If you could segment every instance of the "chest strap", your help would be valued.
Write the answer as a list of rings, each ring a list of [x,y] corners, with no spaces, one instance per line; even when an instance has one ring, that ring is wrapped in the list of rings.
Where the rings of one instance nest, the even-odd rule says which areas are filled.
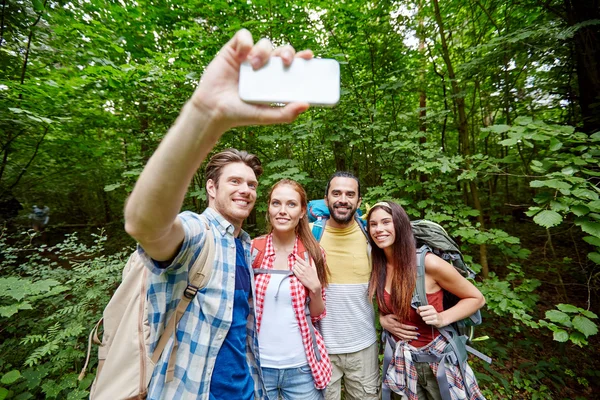
[[[310,297],[307,296],[305,306],[305,317],[308,325],[313,347],[313,350],[317,361],[321,362],[321,356],[318,348],[317,343],[314,324],[312,323],[309,306],[310,301]],[[257,268],[253,270],[255,275],[260,274],[266,274],[287,275],[280,282],[275,296],[275,300],[277,301],[281,285],[286,279],[286,277],[290,277],[293,276],[293,272],[289,270],[267,269],[261,268]]]

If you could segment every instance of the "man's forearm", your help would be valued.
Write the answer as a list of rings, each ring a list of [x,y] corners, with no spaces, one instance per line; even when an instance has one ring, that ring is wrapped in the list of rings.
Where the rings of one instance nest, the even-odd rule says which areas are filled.
[[[218,118],[208,109],[202,109],[188,101],[184,106],[179,116],[142,172],[127,202],[125,210],[126,231],[143,245],[160,239],[169,233],[182,205],[186,192],[194,174],[212,149],[223,132],[224,128],[217,123]]]

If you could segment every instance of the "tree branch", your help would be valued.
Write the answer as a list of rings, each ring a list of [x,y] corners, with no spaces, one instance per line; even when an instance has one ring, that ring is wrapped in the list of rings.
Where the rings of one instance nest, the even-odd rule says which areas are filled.
[[[21,171],[19,175],[15,181],[10,187],[9,190],[11,190],[18,185],[18,184],[20,180],[27,171],[27,170],[35,158],[39,150],[39,148],[49,130],[50,125],[46,125],[44,132],[40,139],[38,141],[36,145],[35,150],[33,154],[27,164]]]

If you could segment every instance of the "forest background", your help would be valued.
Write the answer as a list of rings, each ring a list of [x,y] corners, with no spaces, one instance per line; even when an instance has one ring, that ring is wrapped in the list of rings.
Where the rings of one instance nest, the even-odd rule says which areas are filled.
[[[459,242],[478,276],[477,284],[487,298],[483,325],[477,328],[477,348],[494,359],[492,366],[471,358],[483,391],[489,399],[585,399],[598,397],[600,376],[597,327],[600,251],[600,3],[592,0],[459,0],[383,1],[169,0],[103,1],[2,0],[0,28],[0,295],[0,398],[85,398],[94,373],[77,380],[87,348],[87,336],[120,279],[120,272],[135,243],[123,233],[123,204],[141,170],[193,90],[206,65],[234,32],[243,27],[276,43],[313,49],[317,57],[334,58],[341,63],[342,97],[335,109],[312,109],[291,125],[237,128],[226,133],[216,148],[235,147],[259,154],[265,167],[257,205],[244,227],[253,235],[265,232],[266,188],[284,176],[302,182],[311,198],[322,198],[327,177],[336,170],[348,170],[360,177],[364,190],[363,205],[390,198],[404,205],[411,218],[427,218],[442,224]],[[201,169],[194,179],[183,208],[200,211],[207,205]],[[34,203],[51,208],[50,223],[44,235],[33,233],[28,216]]]

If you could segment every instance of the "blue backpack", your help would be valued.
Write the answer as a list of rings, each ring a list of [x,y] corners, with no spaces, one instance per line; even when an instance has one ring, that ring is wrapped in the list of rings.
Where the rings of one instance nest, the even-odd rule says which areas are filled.
[[[324,231],[326,222],[330,217],[330,213],[324,199],[316,199],[308,202],[307,215],[309,223],[313,223],[312,234],[318,242],[320,241]],[[362,212],[359,208],[356,212],[354,217],[368,241],[368,234],[366,230],[366,220],[362,219]]]

